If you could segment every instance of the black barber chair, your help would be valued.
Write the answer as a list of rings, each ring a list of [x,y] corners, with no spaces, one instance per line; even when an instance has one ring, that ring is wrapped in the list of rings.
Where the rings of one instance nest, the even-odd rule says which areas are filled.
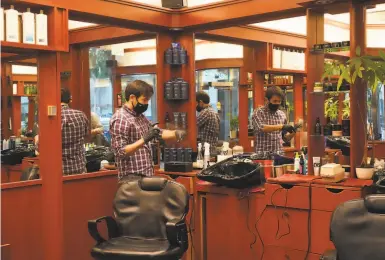
[[[363,199],[351,200],[340,205],[334,212],[332,217],[330,229],[331,233],[331,239],[335,246],[336,250],[327,251],[321,258],[321,260],[385,260],[385,194],[370,195]]]
[[[123,178],[119,183],[119,187],[115,196],[113,204],[115,218],[109,217],[102,217],[88,222],[88,229],[91,236],[95,239],[97,243],[91,251],[92,258],[99,260],[177,260],[181,258],[188,248],[188,234],[185,219],[188,209],[189,195],[184,186],[172,181],[157,177],[133,180],[128,178]],[[102,238],[97,229],[97,223],[105,221],[107,225],[109,240]]]

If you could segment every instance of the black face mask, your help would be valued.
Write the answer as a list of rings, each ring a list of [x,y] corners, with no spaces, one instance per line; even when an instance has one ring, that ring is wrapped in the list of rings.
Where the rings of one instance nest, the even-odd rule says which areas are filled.
[[[279,104],[275,104],[269,103],[268,106],[271,111],[275,112],[279,109],[280,105]]]
[[[145,112],[148,108],[148,104],[141,104],[137,99],[137,102],[136,107],[135,105],[133,109],[137,114],[141,114]]]
[[[202,109],[198,104],[196,107],[196,111],[198,112],[202,111]]]

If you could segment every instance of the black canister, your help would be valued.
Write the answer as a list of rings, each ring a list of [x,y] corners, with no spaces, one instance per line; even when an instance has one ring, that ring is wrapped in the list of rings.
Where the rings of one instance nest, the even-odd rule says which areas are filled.
[[[177,161],[179,162],[183,162],[185,161],[185,157],[184,148],[178,148],[177,151]]]
[[[177,161],[177,149],[175,148],[170,148],[171,154],[170,158],[172,162],[173,160],[173,162]]]
[[[173,62],[173,53],[172,48],[168,48],[165,52],[165,63],[168,64],[172,64]]]
[[[342,135],[345,136],[350,136],[350,120],[348,119],[343,119],[342,122]]]
[[[323,135],[326,136],[331,136],[332,134],[332,126],[331,124],[327,124],[323,126]]]
[[[164,162],[169,162],[171,161],[170,150],[169,148],[164,148],[164,151],[163,156]]]
[[[186,148],[184,149],[185,155],[185,162],[192,162],[192,149],[190,148]]]
[[[164,88],[164,94],[166,99],[168,100],[173,99],[174,96],[173,83],[172,81],[169,81],[165,83]]]
[[[180,64],[180,49],[177,47],[173,47],[172,50],[172,64]]]
[[[173,81],[173,98],[176,99],[181,99],[181,83],[178,79]]]
[[[189,96],[189,84],[185,81],[183,79],[180,81],[181,91],[181,99],[186,100],[188,100]]]
[[[186,64],[187,62],[187,52],[182,46],[179,51],[180,64]]]

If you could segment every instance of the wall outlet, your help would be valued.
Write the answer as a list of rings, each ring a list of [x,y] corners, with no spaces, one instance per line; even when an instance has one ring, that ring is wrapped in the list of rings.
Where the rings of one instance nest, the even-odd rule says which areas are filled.
[[[48,106],[48,110],[47,112],[48,116],[56,116],[57,114],[57,106]]]

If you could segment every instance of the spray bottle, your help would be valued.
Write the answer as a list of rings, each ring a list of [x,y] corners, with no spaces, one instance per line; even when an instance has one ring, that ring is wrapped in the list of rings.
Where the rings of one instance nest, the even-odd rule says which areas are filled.
[[[300,158],[298,153],[295,154],[294,166],[294,170],[296,173],[299,172],[300,168]]]
[[[199,142],[198,146],[197,161],[196,159],[197,165],[198,168],[203,168],[203,163],[202,148],[202,144],[200,143]]]
[[[210,158],[210,144],[208,143],[204,143],[205,153],[204,151],[203,165],[203,169],[205,169],[209,166]]]

